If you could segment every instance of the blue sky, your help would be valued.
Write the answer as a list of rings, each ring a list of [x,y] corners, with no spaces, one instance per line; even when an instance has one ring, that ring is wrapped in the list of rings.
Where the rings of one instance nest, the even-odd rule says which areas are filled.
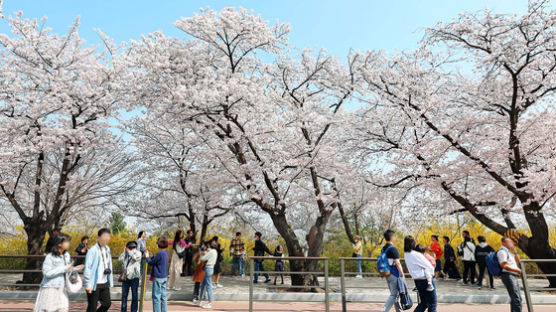
[[[138,37],[143,34],[161,29],[166,35],[181,36],[183,35],[171,24],[181,16],[190,16],[201,7],[209,6],[214,9],[230,6],[241,6],[252,9],[266,19],[273,21],[277,19],[291,24],[292,30],[290,41],[299,48],[319,48],[324,47],[331,53],[342,56],[351,48],[362,50],[373,49],[384,49],[392,51],[410,49],[414,47],[423,34],[424,27],[431,26],[440,20],[448,21],[457,16],[458,12],[482,10],[487,7],[499,13],[524,13],[527,8],[527,0],[461,0],[457,1],[443,0],[432,0],[376,1],[372,0],[342,1],[338,0],[256,1],[223,1],[167,0],[152,1],[138,0],[88,0],[84,1],[68,0],[5,0],[3,10],[4,16],[20,10],[29,18],[48,16],[47,25],[57,32],[65,32],[78,14],[81,16],[80,34],[90,43],[99,43],[98,37],[92,29],[99,28],[118,42]],[[8,32],[7,19],[0,20],[0,32]]]

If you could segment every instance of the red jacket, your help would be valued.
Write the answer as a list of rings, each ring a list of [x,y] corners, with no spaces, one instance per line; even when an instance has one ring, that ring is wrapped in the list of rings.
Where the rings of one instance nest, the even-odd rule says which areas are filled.
[[[439,243],[440,242],[433,242],[430,247],[433,252],[435,253],[437,261],[438,260],[440,260],[443,254],[443,251]]]

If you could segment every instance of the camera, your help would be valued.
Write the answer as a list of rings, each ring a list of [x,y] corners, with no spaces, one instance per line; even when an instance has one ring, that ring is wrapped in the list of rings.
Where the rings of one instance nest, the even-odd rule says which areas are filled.
[[[104,271],[105,276],[106,275],[110,275],[112,273],[110,268],[106,268]]]

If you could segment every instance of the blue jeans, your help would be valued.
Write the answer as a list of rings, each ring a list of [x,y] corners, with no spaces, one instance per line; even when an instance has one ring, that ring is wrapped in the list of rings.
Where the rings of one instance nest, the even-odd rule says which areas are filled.
[[[516,276],[505,272],[501,273],[501,279],[508,292],[511,302],[510,301],[511,312],[522,312],[522,300],[520,292],[520,288],[518,280]]]
[[[166,295],[167,283],[167,278],[153,278],[152,294],[153,308],[153,312],[167,312],[167,299]]]
[[[245,263],[244,259],[240,256],[238,257],[234,256],[233,258],[232,275],[235,276],[241,276],[244,274]],[[236,274],[236,268],[238,272],[238,274],[236,275]]]
[[[264,266],[262,261],[256,261],[255,260],[254,267],[255,272],[261,272],[265,272]],[[255,273],[254,275],[254,282],[257,283],[258,281],[258,279],[259,273]],[[265,276],[266,280],[268,280],[270,279],[268,274],[266,273],[260,273],[263,274]]]
[[[359,274],[362,274],[362,261],[358,260],[356,261],[357,269]],[[356,254],[356,258],[361,258],[363,257],[362,254]]]
[[[399,295],[398,278],[398,277],[393,274],[390,274],[390,275],[386,277],[387,282],[389,290],[390,290],[390,295],[387,300],[381,311],[384,312],[389,312],[393,305],[395,307],[395,311],[397,312],[401,312],[401,308],[399,306],[397,299]]]
[[[121,312],[127,312],[127,300],[130,288],[131,290],[132,297],[131,302],[131,312],[138,312],[138,296],[139,278],[135,278],[130,280],[125,280],[122,284]]]
[[[437,303],[436,286],[434,280],[432,282],[435,289],[432,291],[427,291],[428,283],[426,279],[419,279],[414,281],[418,291],[418,295],[420,300],[420,302],[415,309],[414,312],[422,312],[426,310],[429,312],[436,312]]]
[[[208,301],[213,301],[213,297],[212,284],[211,278],[213,274],[214,270],[213,268],[206,268],[204,269],[205,273],[203,280],[200,286],[200,297],[201,301],[206,301],[207,296],[208,297]],[[205,297],[205,289],[207,294]]]

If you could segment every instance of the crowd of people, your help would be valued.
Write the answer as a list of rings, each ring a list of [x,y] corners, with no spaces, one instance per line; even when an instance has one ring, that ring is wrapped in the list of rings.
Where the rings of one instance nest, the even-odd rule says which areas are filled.
[[[458,281],[462,279],[456,265],[457,256],[461,257],[464,265],[463,278],[463,285],[473,285],[482,288],[485,274],[489,276],[489,287],[494,290],[494,275],[490,271],[487,264],[487,258],[492,255],[491,259],[495,259],[500,270],[499,274],[510,298],[511,312],[521,312],[522,304],[517,276],[522,273],[518,266],[520,260],[513,241],[506,237],[502,238],[502,247],[497,251],[486,243],[485,237],[481,236],[477,237],[478,242],[477,246],[468,231],[462,231],[463,242],[457,246],[457,253],[450,244],[450,237],[443,236],[444,250],[440,245],[438,236],[434,234],[431,238],[432,244],[428,247],[418,244],[412,236],[405,236],[404,241],[404,260],[408,271],[414,281],[416,290],[420,301],[413,312],[420,312],[425,311],[436,312],[437,300],[435,279],[454,279]],[[400,255],[394,244],[397,238],[393,230],[387,230],[384,234],[385,244],[381,250],[381,254],[388,262],[386,279],[390,294],[382,310],[384,312],[389,312],[393,306],[396,312],[402,311],[400,296],[404,284],[404,273],[400,261]],[[479,269],[479,276],[475,280],[477,264]],[[444,256],[444,267],[440,268],[442,256]]]
[[[167,291],[171,290],[176,291],[180,290],[178,280],[180,276],[191,276],[194,282],[193,295],[193,302],[204,308],[212,308],[213,288],[223,288],[220,280],[224,250],[217,235],[197,245],[193,231],[189,230],[185,233],[181,230],[177,230],[172,241],[163,236],[157,239],[158,252],[154,253],[147,248],[145,231],[141,231],[135,241],[127,242],[124,251],[117,257],[121,265],[121,273],[116,277],[122,286],[121,312],[126,312],[130,300],[130,312],[138,312],[139,288],[145,273],[145,262],[151,267],[149,280],[152,284],[152,296],[153,312],[167,312]],[[82,284],[87,294],[87,312],[107,312],[111,305],[110,288],[114,287],[114,277],[111,251],[108,245],[112,235],[108,228],[98,230],[97,242],[89,247],[89,236],[82,237],[79,245],[75,250],[77,257],[73,262],[68,251],[71,238],[57,229],[53,230],[46,245],[45,251],[46,257],[42,267],[43,279],[34,310],[38,312],[59,311],[67,311],[69,307],[67,276],[73,272],[83,272]],[[241,232],[237,232],[230,244],[229,253],[232,258],[232,275],[239,278],[244,278],[247,252]],[[268,254],[279,257],[284,257],[283,248],[279,245],[273,254],[262,240],[262,234],[258,231],[255,235],[254,255],[261,256]],[[259,272],[266,277],[265,283],[270,282],[270,277],[265,271],[262,259],[255,262],[256,272],[254,279],[256,284]],[[284,260],[277,260],[275,270],[284,271]],[[280,275],[282,284],[284,283],[283,275]],[[167,248],[173,249],[171,254]],[[131,292],[131,300],[128,299]]]
[[[145,231],[141,231],[135,241],[129,241],[118,258],[122,268],[121,273],[116,277],[122,286],[121,312],[127,312],[129,294],[131,291],[130,312],[138,312],[139,288],[144,273],[145,261],[151,268],[152,296],[153,312],[167,312],[167,290],[179,290],[178,281],[180,276],[191,275],[194,282],[193,302],[204,308],[212,308],[213,288],[221,288],[220,279],[224,250],[217,235],[196,245],[194,233],[190,230],[185,233],[179,229],[171,241],[164,236],[158,238],[157,243],[158,250],[156,254],[147,248]],[[460,256],[464,266],[462,284],[483,287],[483,280],[488,274],[490,288],[494,290],[494,277],[487,264],[487,258],[494,252],[500,267],[499,275],[510,296],[512,312],[521,311],[521,299],[517,277],[521,272],[518,266],[520,260],[512,240],[508,238],[502,238],[502,248],[496,251],[486,243],[485,237],[477,236],[477,245],[468,231],[462,231],[463,241],[454,251],[447,236],[443,237],[443,249],[436,234],[431,236],[431,246],[419,245],[412,236],[405,236],[403,243],[405,265],[414,282],[419,298],[419,303],[414,311],[437,311],[436,280],[440,278],[462,280],[455,262]],[[114,287],[112,256],[108,244],[111,238],[111,230],[104,228],[98,231],[96,244],[89,246],[89,237],[83,236],[75,252],[79,256],[74,263],[68,251],[71,238],[56,229],[48,240],[42,270],[43,276],[34,311],[38,312],[53,311],[67,311],[69,307],[68,292],[76,292],[67,286],[81,282],[87,294],[87,312],[107,312],[111,305],[110,288]],[[394,231],[388,229],[383,235],[386,242],[381,251],[381,256],[386,262],[383,269],[378,262],[379,271],[386,279],[390,294],[381,311],[390,311],[393,306],[397,312],[401,311],[399,298],[407,286],[399,252],[395,245],[397,238]],[[274,271],[284,272],[284,249],[280,245],[272,252],[263,241],[261,232],[256,232],[254,236],[254,267],[253,282],[257,284],[259,275],[264,275],[266,284],[272,281],[265,269],[263,256],[268,255],[273,256],[275,264]],[[229,253],[232,259],[232,275],[243,278],[245,274],[245,263],[247,252],[241,233],[237,232],[231,242]],[[363,255],[363,245],[360,237],[356,235],[352,257],[360,259]],[[363,273],[361,261],[357,260],[357,278],[361,278]],[[274,285],[278,278],[284,283],[284,274],[275,274]],[[83,282],[78,279],[76,272],[83,272]],[[168,249],[171,245],[172,250],[171,257]],[[444,268],[440,261],[444,256]]]

